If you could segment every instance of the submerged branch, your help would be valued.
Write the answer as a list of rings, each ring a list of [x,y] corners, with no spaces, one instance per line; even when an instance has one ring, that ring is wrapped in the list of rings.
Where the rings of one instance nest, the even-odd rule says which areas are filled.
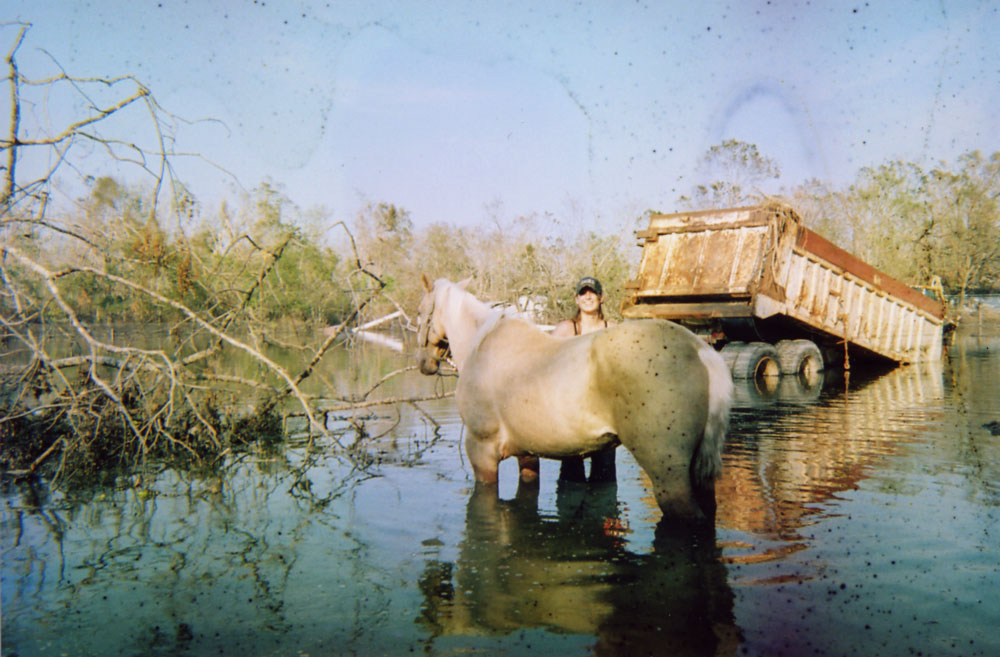
[[[334,404],[328,407],[325,406],[320,410],[328,412],[340,412],[381,406],[405,404],[412,404],[415,402],[432,401],[450,398],[454,396],[454,391],[450,391],[442,394],[428,395],[423,395],[411,397],[399,397],[353,402],[341,400],[330,400],[316,399],[318,405],[327,402]],[[289,414],[288,417],[294,417],[299,416],[302,414]]]

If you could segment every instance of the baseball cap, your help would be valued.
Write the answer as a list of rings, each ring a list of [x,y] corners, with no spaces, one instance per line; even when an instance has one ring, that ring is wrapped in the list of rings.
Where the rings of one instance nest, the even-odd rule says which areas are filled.
[[[601,284],[595,277],[587,277],[581,278],[576,287],[576,295],[581,294],[583,290],[588,288],[593,290],[599,296],[603,295],[603,289]]]

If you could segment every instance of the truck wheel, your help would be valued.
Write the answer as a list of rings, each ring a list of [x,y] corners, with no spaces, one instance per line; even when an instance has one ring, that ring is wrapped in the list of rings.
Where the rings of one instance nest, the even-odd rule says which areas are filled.
[[[810,384],[815,383],[824,367],[824,363],[822,355],[816,344],[809,340],[801,339],[797,340],[787,340],[778,342],[776,346],[781,373],[787,375],[796,375],[802,377],[804,381]]]
[[[778,363],[778,353],[774,346],[761,342],[752,342],[742,346],[736,353],[732,368],[734,378],[753,379],[760,377],[774,377],[780,375],[780,367]]]

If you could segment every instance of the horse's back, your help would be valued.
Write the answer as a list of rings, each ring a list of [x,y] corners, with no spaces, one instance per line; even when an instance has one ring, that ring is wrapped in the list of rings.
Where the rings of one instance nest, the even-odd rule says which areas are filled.
[[[674,377],[684,377],[699,360],[699,353],[706,343],[682,326],[666,320],[644,319],[624,322],[598,334],[593,348],[603,368],[614,371],[620,376],[632,376],[641,378],[649,374],[656,378],[667,376],[672,384]]]

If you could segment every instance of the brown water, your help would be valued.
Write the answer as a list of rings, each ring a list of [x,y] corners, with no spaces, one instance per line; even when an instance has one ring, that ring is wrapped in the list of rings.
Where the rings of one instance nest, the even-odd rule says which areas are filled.
[[[2,527],[3,655],[299,655],[511,654],[620,655],[997,655],[1000,581],[1000,437],[990,432],[1000,424],[1000,342],[958,344],[939,368],[901,368],[873,378],[830,376],[824,386],[807,389],[788,380],[772,391],[740,387],[718,492],[719,508],[715,531],[697,532],[662,524],[641,472],[621,448],[617,487],[556,487],[557,464],[544,461],[540,489],[516,492],[516,465],[509,461],[501,467],[501,500],[476,493],[460,448],[461,425],[451,400],[421,404],[440,428],[413,407],[379,411],[365,422],[372,435],[389,431],[370,445],[371,463],[352,462],[298,442],[278,453],[235,456],[215,475],[162,471],[110,488],[73,493],[4,488]]]

